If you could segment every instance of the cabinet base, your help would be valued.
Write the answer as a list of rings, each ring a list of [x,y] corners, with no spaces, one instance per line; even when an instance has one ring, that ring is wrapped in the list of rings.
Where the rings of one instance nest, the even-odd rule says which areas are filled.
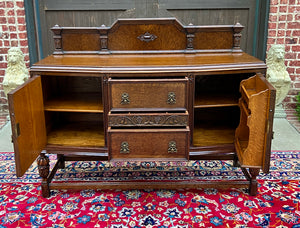
[[[227,189],[232,188],[248,188],[250,196],[254,196],[257,195],[257,189],[258,185],[256,177],[258,176],[260,169],[254,168],[241,168],[243,172],[246,179],[237,180],[233,180],[225,179],[214,181],[206,181],[192,180],[184,181],[180,180],[160,181],[147,181],[149,180],[141,181],[105,181],[89,182],[85,181],[79,182],[57,183],[59,182],[51,183],[51,182],[59,168],[64,168],[64,163],[66,160],[71,161],[73,160],[69,157],[66,159],[63,155],[59,155],[56,163],[50,173],[49,166],[49,160],[45,154],[41,154],[38,160],[38,169],[44,171],[39,174],[43,178],[41,183],[42,189],[42,196],[46,198],[50,197],[50,190],[57,189],[70,189],[74,190],[91,189],[118,189],[122,190],[137,189],[181,189],[188,188],[186,189],[207,188]],[[79,160],[75,158],[74,160]]]

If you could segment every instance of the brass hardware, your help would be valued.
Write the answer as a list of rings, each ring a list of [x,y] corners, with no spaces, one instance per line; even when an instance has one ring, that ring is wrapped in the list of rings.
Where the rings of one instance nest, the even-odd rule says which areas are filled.
[[[167,103],[170,104],[176,104],[176,96],[175,92],[169,92],[168,95]]]
[[[15,135],[16,137],[20,136],[20,126],[18,122],[15,126]]]
[[[171,141],[169,142],[168,153],[177,153],[176,141],[175,143],[175,141]]]
[[[121,104],[129,104],[130,103],[129,94],[127,93],[123,93],[121,97]]]
[[[188,34],[186,35],[187,41],[187,43],[186,48],[189,49],[194,49],[194,47],[193,43],[195,35],[193,34]]]
[[[153,34],[151,34],[148,32],[146,32],[146,33],[139,36],[137,38],[140,40],[149,43],[147,42],[154,41],[157,37],[157,36]]]
[[[129,144],[129,143],[125,141],[121,143],[121,147],[120,152],[122,154],[126,154],[130,153]]]

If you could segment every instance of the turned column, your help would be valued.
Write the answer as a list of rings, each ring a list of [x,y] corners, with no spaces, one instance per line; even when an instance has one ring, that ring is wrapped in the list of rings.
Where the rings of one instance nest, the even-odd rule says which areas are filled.
[[[41,153],[37,160],[37,162],[39,173],[42,178],[42,184],[41,182],[42,191],[42,195],[44,198],[48,198],[50,196],[50,192],[48,180],[49,170],[49,158],[43,153]]]

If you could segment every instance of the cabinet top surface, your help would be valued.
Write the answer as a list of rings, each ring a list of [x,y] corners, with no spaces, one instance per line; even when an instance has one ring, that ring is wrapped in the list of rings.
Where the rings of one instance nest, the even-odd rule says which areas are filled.
[[[94,55],[52,55],[38,62],[31,67],[31,71],[81,72],[108,73],[129,73],[144,72],[148,73],[163,72],[186,72],[217,71],[240,70],[246,69],[261,70],[267,69],[264,62],[256,58],[245,53],[241,52],[242,53],[224,53],[198,54],[200,53],[192,54],[124,54],[102,55],[92,54]]]

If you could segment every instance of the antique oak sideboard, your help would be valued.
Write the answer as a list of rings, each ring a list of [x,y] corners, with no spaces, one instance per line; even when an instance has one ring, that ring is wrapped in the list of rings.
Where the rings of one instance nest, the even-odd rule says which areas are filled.
[[[10,110],[17,176],[22,176],[36,159],[42,182],[42,195],[49,198],[51,189],[70,188],[81,189],[85,188],[104,189],[112,188],[125,189],[136,188],[140,189],[214,187],[247,186],[251,195],[257,194],[257,176],[261,170],[265,173],[269,172],[275,90],[265,79],[266,67],[265,63],[243,52],[240,47],[241,32],[244,27],[239,24],[227,26],[184,26],[174,18],[161,18],[157,19],[119,19],[110,27],[53,27],[55,49],[53,54],[31,66],[31,77],[26,83],[8,94]],[[168,161],[213,160],[225,159],[233,160],[233,165],[241,167],[246,178],[239,181],[226,180],[197,182],[191,181],[146,182],[130,181],[66,183],[51,182],[57,170],[64,167],[66,161],[83,160],[129,161],[133,160],[150,161]],[[58,154],[56,164],[50,172],[47,154]]]

